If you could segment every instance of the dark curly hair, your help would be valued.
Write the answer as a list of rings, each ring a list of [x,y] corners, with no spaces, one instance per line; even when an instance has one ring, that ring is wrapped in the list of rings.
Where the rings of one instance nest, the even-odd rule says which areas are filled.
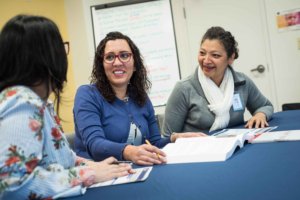
[[[106,36],[99,44],[96,50],[95,55],[93,68],[91,76],[91,84],[95,84],[97,88],[106,100],[111,103],[115,100],[116,96],[115,92],[112,87],[105,73],[103,62],[105,48],[108,41],[113,40],[122,39],[127,41],[133,54],[134,66],[136,70],[133,74],[130,80],[130,84],[128,85],[127,92],[130,98],[134,99],[134,100],[139,106],[143,106],[146,102],[147,98],[148,98],[147,93],[151,87],[151,83],[147,76],[147,71],[144,65],[142,56],[138,48],[131,39],[127,36],[119,32],[109,32]]]
[[[212,40],[214,40],[215,39],[220,41],[223,45],[227,54],[227,56],[228,58],[235,54],[234,60],[235,58],[236,60],[239,56],[239,52],[238,47],[237,49],[238,44],[235,39],[233,35],[228,31],[226,31],[221,27],[215,26],[217,27],[212,27],[207,30],[202,39],[201,44],[207,39]]]

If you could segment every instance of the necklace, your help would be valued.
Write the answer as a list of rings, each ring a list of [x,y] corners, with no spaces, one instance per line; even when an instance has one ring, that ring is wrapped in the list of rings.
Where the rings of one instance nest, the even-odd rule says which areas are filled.
[[[123,99],[124,102],[128,102],[129,101],[129,97],[127,96],[126,95]]]

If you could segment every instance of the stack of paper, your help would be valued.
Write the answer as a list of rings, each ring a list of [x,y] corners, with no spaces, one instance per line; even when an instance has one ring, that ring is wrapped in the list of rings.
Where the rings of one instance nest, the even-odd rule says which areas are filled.
[[[260,143],[269,142],[286,141],[295,141],[300,140],[300,130],[290,130],[288,131],[283,131],[271,132],[263,133],[254,138],[251,142],[252,143]]]
[[[89,187],[97,187],[113,185],[129,183],[134,182],[145,181],[149,175],[152,169],[152,167],[142,167],[144,168],[139,168],[133,169],[137,172],[136,173],[121,177],[110,180],[105,182],[94,184],[91,186]]]
[[[243,135],[247,134],[247,140],[249,140],[256,136],[258,134],[259,134],[271,131],[277,128],[277,126],[272,126],[274,127],[257,128],[249,129],[224,129],[220,131],[213,134],[213,136],[222,137],[228,136]]]

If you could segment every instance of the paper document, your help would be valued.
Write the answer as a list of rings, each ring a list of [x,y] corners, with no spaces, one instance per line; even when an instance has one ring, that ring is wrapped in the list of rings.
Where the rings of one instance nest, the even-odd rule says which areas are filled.
[[[113,185],[129,183],[134,182],[145,181],[148,177],[152,169],[152,167],[142,167],[144,168],[139,168],[133,169],[137,172],[136,173],[121,177],[110,180],[105,182],[94,184],[91,186],[89,187],[97,187]]]
[[[280,131],[263,133],[258,135],[250,142],[252,143],[260,143],[269,142],[286,141],[295,141],[300,140],[300,130],[290,130],[286,131]]]
[[[220,131],[213,134],[213,136],[222,137],[228,136],[241,135],[247,134],[247,139],[249,139],[257,134],[258,134],[271,131],[277,128],[279,126],[275,126],[271,127],[260,128],[246,129],[247,128],[239,129],[224,129]]]

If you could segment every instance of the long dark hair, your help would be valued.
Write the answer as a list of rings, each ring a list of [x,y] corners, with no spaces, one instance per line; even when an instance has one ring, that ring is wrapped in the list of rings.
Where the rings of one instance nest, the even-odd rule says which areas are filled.
[[[239,56],[239,51],[237,47],[238,45],[234,37],[229,31],[225,31],[222,27],[218,27],[218,26],[216,27],[212,27],[207,30],[202,39],[201,44],[207,39],[212,40],[214,40],[215,39],[220,41],[223,45],[227,54],[227,56],[228,58],[235,54],[234,60],[235,58],[236,60]]]
[[[7,87],[18,85],[22,85],[30,87],[36,86],[45,82],[47,97],[50,95],[50,86],[54,93],[58,113],[61,96],[60,95],[63,89],[64,82],[67,80],[67,58],[62,38],[58,28],[52,20],[41,16],[23,15],[17,15],[8,21],[3,28],[0,35],[0,92]]]
[[[139,50],[132,40],[127,36],[119,32],[109,32],[106,36],[99,44],[95,53],[94,63],[92,72],[91,77],[91,83],[96,85],[97,88],[106,100],[111,103],[115,100],[116,96],[115,92],[111,86],[107,77],[104,70],[103,59],[105,47],[107,42],[111,40],[123,39],[127,41],[133,54],[134,66],[136,70],[133,74],[130,80],[130,84],[128,86],[128,93],[130,98],[133,98],[138,105],[143,106],[147,99],[147,93],[151,86],[151,83],[148,78],[146,69],[144,65],[142,56]]]

